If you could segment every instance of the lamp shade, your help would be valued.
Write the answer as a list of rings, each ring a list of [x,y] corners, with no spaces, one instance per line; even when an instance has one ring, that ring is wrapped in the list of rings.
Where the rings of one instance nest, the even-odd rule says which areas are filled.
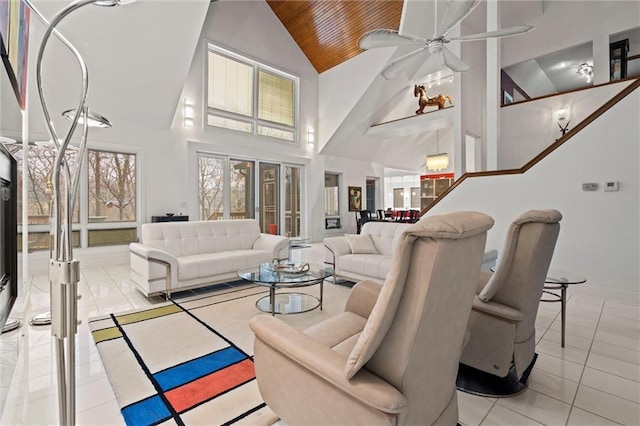
[[[106,118],[98,114],[89,111],[88,116],[88,123],[87,123],[89,127],[106,128],[111,128],[112,126],[111,122]],[[62,116],[71,121],[75,118],[76,112],[77,110],[73,109],[62,112]],[[84,124],[84,121],[81,115],[77,123]]]
[[[446,169],[449,167],[449,157],[447,153],[440,153],[433,155],[428,155],[426,158],[426,166],[427,170],[434,171],[438,171]]]
[[[137,0],[96,0],[93,4],[98,6],[109,7],[117,6],[121,5],[125,5],[129,3],[135,2]]]

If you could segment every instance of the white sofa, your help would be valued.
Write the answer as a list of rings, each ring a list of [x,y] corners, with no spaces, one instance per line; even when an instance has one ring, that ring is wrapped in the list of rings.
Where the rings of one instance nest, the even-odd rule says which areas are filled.
[[[241,269],[257,265],[263,262],[270,262],[275,258],[282,259],[288,256],[288,238],[281,236],[261,233],[258,222],[252,219],[231,220],[151,223],[142,225],[140,243],[130,243],[130,277],[139,289],[147,296],[163,293],[170,295],[171,291],[184,290],[214,283],[237,279],[237,272]]]
[[[334,280],[339,277],[354,281],[358,281],[368,279],[383,284],[392,265],[392,260],[401,236],[405,229],[412,225],[407,223],[391,222],[365,222],[358,236],[349,235],[324,238],[324,245],[327,249],[325,253],[325,262],[334,265]],[[495,265],[498,250],[492,249],[485,252],[482,263],[482,270],[488,271],[490,267]],[[366,241],[357,241],[360,239],[369,240],[373,243],[374,250],[368,250]],[[352,251],[352,244],[356,252]]]

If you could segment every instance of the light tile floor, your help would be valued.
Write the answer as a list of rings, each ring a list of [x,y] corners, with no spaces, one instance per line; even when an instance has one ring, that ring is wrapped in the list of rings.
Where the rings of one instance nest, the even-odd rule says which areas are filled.
[[[538,360],[529,380],[529,389],[517,397],[498,399],[481,397],[458,392],[460,420],[464,425],[602,425],[615,424],[640,425],[640,310],[638,305],[577,294],[569,290],[566,348],[560,348],[559,303],[541,303],[536,322]],[[104,267],[83,269],[80,285],[79,317],[82,321],[76,337],[76,366],[77,424],[96,425],[118,425],[123,424],[115,398],[87,325],[88,318],[102,314],[146,307],[162,302],[163,298],[146,299],[128,280],[128,264]],[[50,328],[25,325],[21,329],[0,335],[0,374],[8,374],[7,360],[18,358],[11,386],[0,389],[7,396],[0,419],[0,425],[43,425],[58,424],[55,355]],[[32,276],[25,291],[24,311],[18,310],[17,314],[26,318],[49,309],[49,285],[46,274]],[[324,257],[322,244],[312,244],[309,248],[293,250],[294,260],[322,262]]]

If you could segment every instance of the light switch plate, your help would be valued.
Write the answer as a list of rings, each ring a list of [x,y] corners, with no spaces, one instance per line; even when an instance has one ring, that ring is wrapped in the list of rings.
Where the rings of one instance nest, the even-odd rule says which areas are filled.
[[[582,190],[585,191],[596,191],[598,186],[598,184],[596,183],[583,183],[582,186]]]
[[[619,182],[617,181],[608,181],[604,183],[604,191],[618,191],[619,189]]]

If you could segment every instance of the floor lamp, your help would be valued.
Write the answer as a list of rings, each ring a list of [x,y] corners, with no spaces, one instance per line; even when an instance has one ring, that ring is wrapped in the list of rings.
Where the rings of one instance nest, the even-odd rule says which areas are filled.
[[[72,218],[82,163],[86,149],[88,127],[110,127],[111,123],[103,117],[89,111],[86,101],[88,86],[88,74],[85,62],[75,47],[54,29],[64,18],[74,11],[86,5],[113,6],[130,2],[130,0],[76,0],[60,11],[48,22],[28,0],[28,5],[39,19],[48,25],[39,48],[36,63],[36,85],[48,132],[56,150],[52,176],[53,196],[51,214],[51,242],[49,268],[50,294],[50,311],[51,332],[55,339],[58,377],[58,392],[60,425],[75,425],[75,335],[77,331],[77,286],[80,274],[79,261],[73,258],[72,231]],[[77,107],[73,110],[66,111],[62,114],[72,121],[64,138],[59,139],[50,116],[44,97],[41,72],[44,52],[48,41],[53,32],[73,54],[78,62],[82,74],[80,98]],[[79,122],[83,127],[78,153],[78,160],[72,172],[64,156]]]

